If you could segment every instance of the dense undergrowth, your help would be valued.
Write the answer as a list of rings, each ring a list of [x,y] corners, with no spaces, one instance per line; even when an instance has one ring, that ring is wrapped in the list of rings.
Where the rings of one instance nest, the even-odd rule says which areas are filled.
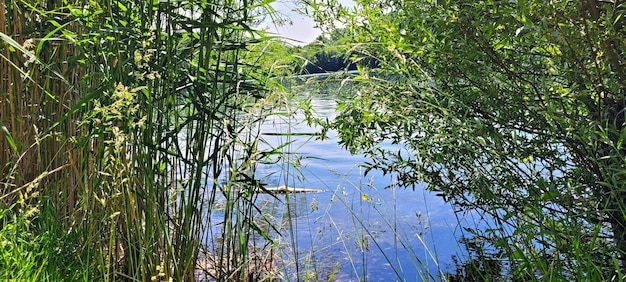
[[[241,1],[11,1],[0,3],[0,165],[0,278],[30,281],[190,280],[195,279],[240,280],[257,275],[248,271],[250,233],[261,232],[251,221],[252,204],[250,196],[241,192],[259,186],[247,173],[259,153],[254,150],[256,137],[251,129],[264,117],[260,109],[274,107],[263,100],[267,93],[260,77],[253,77],[252,66],[242,60],[248,45],[262,42],[265,37],[249,27],[272,9],[267,2]],[[211,206],[222,198],[228,203],[222,222],[211,222]],[[212,264],[204,268],[197,266],[198,258],[208,256]],[[219,224],[216,233],[207,231]]]
[[[269,36],[252,28],[273,11],[269,1],[146,1],[124,0],[92,1],[34,1],[8,0],[0,4],[0,274],[0,279],[35,281],[76,281],[305,280],[334,279],[338,266],[320,270],[313,264],[301,265],[295,236],[290,218],[277,220],[259,216],[258,196],[263,184],[254,176],[257,164],[280,154],[291,142],[260,152],[260,124],[271,115],[291,115],[299,106],[308,111],[306,102],[293,107],[277,82],[268,78],[293,71],[261,56],[276,48],[275,58],[289,56]],[[626,209],[624,205],[625,116],[624,5],[614,1],[546,2],[542,1],[451,1],[360,1],[350,10],[335,1],[309,2],[320,25],[342,23],[338,48],[355,62],[377,62],[375,72],[360,64],[360,76],[343,79],[339,85],[358,83],[360,88],[339,107],[340,115],[322,130],[337,130],[345,147],[371,157],[364,171],[376,169],[396,175],[400,187],[425,183],[464,214],[480,210],[487,228],[465,228],[462,235],[470,259],[455,258],[455,271],[419,274],[422,280],[622,281],[626,267]],[[378,246],[359,209],[339,198],[349,210],[356,236],[337,240],[363,256],[349,261],[358,279],[367,279],[367,253]],[[403,145],[412,155],[381,149],[383,141]],[[281,155],[288,177],[294,177],[298,162]],[[287,247],[295,268],[276,269]],[[400,247],[413,255],[413,246],[394,234]],[[413,262],[415,269],[426,269],[418,258]],[[389,231],[396,232],[393,221],[385,221]],[[400,280],[403,273],[389,263]],[[338,57],[332,52],[321,57]]]
[[[344,145],[352,150],[372,156],[371,168],[398,173],[400,185],[410,187],[421,181],[428,183],[430,189],[455,205],[461,214],[476,210],[485,212],[494,222],[487,228],[468,228],[469,250],[484,246],[483,251],[473,253],[475,261],[459,264],[460,270],[451,276],[470,279],[532,281],[623,281],[626,273],[626,182],[624,176],[626,117],[625,11],[621,1],[491,1],[358,1],[351,7],[332,1],[314,1],[316,21],[330,29],[339,26],[347,27],[348,44],[358,52],[360,58],[374,58],[380,66],[376,73],[361,68],[361,81],[370,86],[351,101],[344,103],[333,127],[340,133]],[[378,146],[389,139],[412,150],[413,155],[401,155]]]

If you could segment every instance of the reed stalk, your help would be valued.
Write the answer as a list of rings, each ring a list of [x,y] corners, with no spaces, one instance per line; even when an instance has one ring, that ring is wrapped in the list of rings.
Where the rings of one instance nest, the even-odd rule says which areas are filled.
[[[250,274],[249,235],[259,228],[253,224],[254,200],[243,195],[258,185],[253,176],[243,173],[257,158],[255,139],[250,130],[264,115],[251,115],[252,106],[267,93],[261,84],[246,81],[249,67],[242,59],[247,46],[260,41],[252,26],[269,1],[144,1],[124,0],[90,1],[31,1],[8,0],[0,3],[0,179],[1,239],[16,246],[2,256],[13,259],[20,249],[19,234],[7,232],[8,226],[20,226],[50,247],[33,257],[44,269],[37,269],[34,262],[30,271],[16,271],[17,264],[0,262],[0,278],[36,280],[42,277],[75,280],[165,280],[188,281],[214,275],[217,280],[242,280],[257,274]],[[218,223],[213,208],[223,198],[228,199],[219,236],[223,243],[216,249],[209,248],[210,230]],[[203,251],[217,263],[203,273],[198,272],[198,257]]]

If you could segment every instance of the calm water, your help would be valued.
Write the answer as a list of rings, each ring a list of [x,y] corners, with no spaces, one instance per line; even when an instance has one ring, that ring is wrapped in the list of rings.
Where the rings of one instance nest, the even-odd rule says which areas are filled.
[[[258,165],[256,176],[269,186],[287,185],[294,187],[322,189],[326,192],[273,197],[263,196],[259,198],[259,204],[267,215],[274,218],[280,225],[281,260],[286,268],[287,280],[305,280],[307,275],[316,272],[318,280],[326,280],[334,272],[334,281],[411,281],[438,280],[439,271],[453,271],[451,256],[462,253],[456,239],[461,235],[458,220],[451,207],[438,197],[424,189],[425,185],[417,184],[415,189],[393,188],[394,178],[375,170],[365,175],[361,165],[368,160],[362,156],[352,155],[339,145],[334,132],[330,133],[329,140],[320,140],[315,136],[306,135],[276,136],[271,133],[310,133],[321,131],[304,123],[302,113],[290,117],[282,116],[273,116],[262,125],[261,130],[265,144],[260,144],[258,149],[265,150],[289,143],[282,151],[290,153],[288,158],[273,164]],[[318,116],[332,119],[336,116],[337,98],[333,93],[320,93],[310,96],[312,106]],[[296,270],[296,259],[300,265]]]

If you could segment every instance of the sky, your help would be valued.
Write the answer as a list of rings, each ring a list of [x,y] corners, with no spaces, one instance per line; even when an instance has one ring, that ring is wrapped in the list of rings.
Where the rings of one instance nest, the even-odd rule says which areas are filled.
[[[296,5],[291,0],[279,0],[272,3],[273,8],[284,18],[287,20],[286,24],[278,26],[268,21],[261,26],[263,28],[268,31],[285,37],[285,40],[295,45],[305,45],[315,40],[322,33],[321,30],[315,27],[315,23],[313,19],[305,15],[300,14],[294,10],[296,9]]]
[[[271,4],[275,10],[285,18],[289,22],[281,26],[276,26],[270,22],[264,23],[261,27],[270,32],[283,36],[286,41],[295,45],[305,45],[315,40],[322,32],[319,28],[315,28],[316,24],[312,18],[294,11],[297,8],[293,0],[277,0]],[[340,0],[340,2],[345,5],[353,5],[352,0]]]

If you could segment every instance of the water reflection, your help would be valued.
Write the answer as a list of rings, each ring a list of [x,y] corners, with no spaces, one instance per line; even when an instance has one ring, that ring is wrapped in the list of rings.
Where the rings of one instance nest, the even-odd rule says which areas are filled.
[[[436,280],[437,273],[451,263],[451,257],[459,253],[455,233],[458,223],[451,206],[438,197],[424,190],[424,185],[417,184],[415,190],[395,188],[393,177],[374,170],[365,176],[360,165],[368,160],[361,156],[353,156],[339,145],[334,132],[329,133],[329,139],[321,140],[314,135],[293,135],[280,133],[311,133],[321,131],[304,123],[305,116],[301,113],[291,116],[273,115],[260,127],[264,143],[258,145],[260,150],[270,150],[286,144],[281,150],[289,153],[287,158],[277,159],[274,163],[262,164],[257,167],[256,176],[269,186],[288,185],[292,187],[323,189],[323,193],[298,194],[271,196],[262,194],[257,200],[265,216],[275,223],[280,234],[281,261],[285,266],[289,281],[315,273],[317,279],[327,279],[330,275],[338,281],[356,281],[364,279],[371,281],[387,281],[402,280],[411,281]],[[310,96],[312,107],[318,115],[332,120],[336,114],[337,101],[327,94]]]

